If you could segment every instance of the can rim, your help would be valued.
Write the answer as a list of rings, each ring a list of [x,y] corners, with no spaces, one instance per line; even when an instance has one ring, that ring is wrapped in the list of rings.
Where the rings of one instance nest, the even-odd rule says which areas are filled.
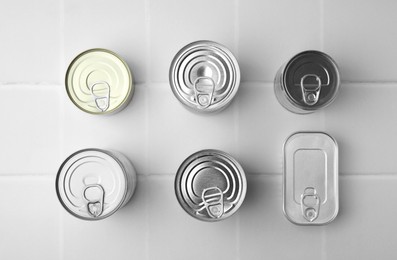
[[[338,96],[341,83],[339,67],[333,58],[327,54],[323,52],[316,50],[307,50],[299,53],[293,56],[286,64],[283,68],[281,72],[282,77],[281,81],[282,83],[281,85],[282,89],[286,94],[287,99],[297,108],[306,111],[310,112],[322,108],[324,108],[331,104],[336,98]],[[335,89],[334,93],[330,99],[326,102],[320,106],[309,107],[307,106],[303,106],[293,98],[286,86],[286,76],[289,69],[292,63],[301,56],[308,54],[314,54],[322,56],[326,58],[334,68],[336,80],[335,83]]]
[[[121,110],[129,103],[132,98],[135,88],[134,81],[133,83],[134,78],[130,68],[126,61],[118,54],[108,49],[102,48],[93,48],[84,51],[80,53],[70,62],[66,71],[65,78],[65,88],[69,98],[77,108],[81,109],[80,110],[93,115],[107,115],[119,112]],[[128,82],[128,92],[120,104],[112,110],[108,110],[104,112],[94,112],[87,110],[83,108],[73,99],[71,94],[69,90],[68,80],[68,76],[72,67],[76,61],[85,55],[93,52],[100,52],[107,53],[112,55],[121,61],[126,69],[129,78]]]
[[[228,218],[234,215],[241,206],[244,201],[246,195],[247,187],[247,181],[245,173],[240,163],[229,154],[225,152],[215,149],[204,149],[194,153],[190,155],[185,159],[179,167],[176,173],[174,184],[174,189],[176,197],[178,202],[185,212],[194,218],[206,222],[217,222]],[[189,162],[196,160],[199,156],[197,155],[202,155],[203,153],[209,155],[218,155],[223,156],[232,162],[237,169],[238,169],[238,173],[241,178],[241,184],[240,182],[241,190],[241,195],[238,201],[235,205],[235,209],[230,212],[228,216],[216,219],[214,218],[204,218],[198,217],[188,210],[191,208],[185,203],[180,187],[182,174],[183,174],[185,169]]]
[[[225,108],[230,104],[234,97],[237,93],[239,88],[241,77],[241,73],[240,68],[238,62],[236,58],[233,54],[226,46],[214,41],[208,40],[199,40],[190,43],[181,48],[175,55],[172,60],[170,65],[169,74],[169,81],[171,89],[175,97],[190,110],[200,113],[209,113],[223,110]],[[218,49],[225,53],[227,58],[229,59],[235,73],[235,78],[232,90],[228,93],[226,97],[222,99],[222,103],[217,106],[209,106],[208,108],[201,110],[195,109],[191,104],[181,97],[176,87],[177,85],[174,76],[177,70],[175,65],[179,62],[184,53],[195,47],[199,47],[201,45],[205,45],[213,47]]]
[[[128,182],[126,181],[125,183],[124,192],[121,199],[119,204],[115,207],[115,209],[108,213],[104,215],[102,215],[96,218],[91,218],[82,216],[77,214],[71,210],[67,206],[62,199],[61,196],[59,189],[59,180],[61,173],[62,170],[65,165],[71,158],[80,153],[85,152],[91,152],[89,151],[99,152],[103,153],[109,156],[113,159],[115,160],[122,170],[123,174],[127,181],[127,175],[126,170],[124,166],[120,160],[110,152],[109,151],[97,148],[86,148],[77,151],[68,156],[62,163],[57,173],[55,182],[55,186],[58,199],[64,209],[72,215],[82,220],[95,221],[104,219],[114,214],[119,209],[123,206],[123,202],[125,199],[127,195],[128,187]]]

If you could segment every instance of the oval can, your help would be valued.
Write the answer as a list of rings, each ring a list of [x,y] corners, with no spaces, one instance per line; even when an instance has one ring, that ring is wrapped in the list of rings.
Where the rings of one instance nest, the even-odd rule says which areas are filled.
[[[275,77],[274,88],[275,94],[278,100],[283,107],[292,112],[299,114],[303,114],[310,113],[327,106],[333,102],[337,95],[340,85],[340,74],[337,65],[333,59],[325,53],[317,51],[305,51],[296,55],[280,68]]]
[[[98,149],[85,149],[76,152],[69,156],[62,164],[59,169],[56,179],[56,191],[60,202],[63,206],[71,215],[84,220],[98,220],[106,218],[110,216],[125,205],[131,198],[135,190],[137,180],[136,173],[132,164],[125,156],[118,152]]]
[[[175,189],[177,200],[185,211],[194,218],[204,221],[213,222],[225,219],[233,215],[243,203],[247,188],[247,183],[244,171],[240,164],[233,158],[229,155],[221,151],[215,150],[202,150],[191,155],[183,162],[176,173],[175,182]]]
[[[189,109],[199,112],[212,112],[219,111],[228,106],[236,94],[238,90],[240,82],[240,69],[237,60],[229,50],[224,46],[212,41],[196,41],[185,46],[176,54],[171,64],[169,72],[169,80],[171,88],[176,98]]]
[[[70,64],[67,70],[65,78],[65,84],[67,93],[71,101],[80,109],[85,112],[92,114],[110,114],[118,112],[125,108],[131,100],[134,90],[133,76],[127,64],[122,58],[112,51],[98,48],[85,51],[78,55]]]
[[[292,135],[287,139],[284,145],[283,195],[283,211],[288,220],[295,224],[302,225],[321,225],[329,223],[337,216],[339,208],[338,175],[338,147],[335,139],[325,133],[317,132],[300,132]]]

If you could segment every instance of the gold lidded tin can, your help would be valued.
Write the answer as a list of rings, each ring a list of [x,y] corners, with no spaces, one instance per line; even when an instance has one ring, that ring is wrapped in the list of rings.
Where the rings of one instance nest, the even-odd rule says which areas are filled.
[[[202,150],[191,155],[183,162],[176,173],[175,182],[175,190],[178,201],[184,210],[190,215],[199,220],[211,222],[219,221],[227,218],[234,214],[242,204],[244,200],[247,188],[247,183],[244,171],[239,163],[229,155],[221,151],[215,150]]]
[[[71,101],[80,109],[85,112],[92,114],[109,114],[117,112],[123,109],[131,100],[134,90],[133,76],[126,62],[119,56],[113,52],[105,49],[97,49],[86,50],[80,54],[72,61],[67,70],[65,80],[66,90]]]
[[[333,102],[338,92],[340,85],[340,75],[337,65],[333,59],[325,53],[317,51],[305,51],[294,56],[291,60],[281,67],[275,77],[274,86],[275,94],[280,104],[290,111],[295,113],[302,114],[310,113],[316,110],[327,106]]]
[[[176,54],[171,64],[169,74],[169,80],[171,88],[176,98],[183,104],[194,111],[203,112],[213,112],[222,110],[232,101],[238,90],[240,82],[240,71],[238,63],[236,59],[230,51],[224,46],[212,41],[196,41],[185,46]]]
[[[137,181],[136,173],[132,164],[125,156],[117,152],[98,149],[84,149],[74,153],[67,158],[60,167],[56,179],[55,185],[59,201],[70,214],[78,218],[85,220],[98,220],[106,218],[113,214],[119,209],[128,203],[134,193]]]

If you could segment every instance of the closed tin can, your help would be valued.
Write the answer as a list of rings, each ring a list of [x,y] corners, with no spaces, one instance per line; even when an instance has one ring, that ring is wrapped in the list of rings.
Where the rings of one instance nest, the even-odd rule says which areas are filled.
[[[224,46],[212,41],[198,41],[189,44],[181,49],[175,56],[171,64],[169,74],[169,80],[171,88],[176,98],[187,107],[195,111],[202,112],[213,112],[222,110],[232,101],[238,90],[240,82],[240,70],[236,59],[230,51]]]
[[[274,86],[275,94],[279,102],[289,111],[300,114],[310,113],[316,110],[327,106],[333,102],[338,92],[340,85],[340,76],[338,68],[334,60],[326,54],[318,51],[305,51],[294,56],[289,62],[282,66],[276,75]]]
[[[69,213],[78,218],[85,220],[98,220],[106,218],[113,214],[130,200],[135,190],[137,180],[136,173],[132,164],[125,156],[117,152],[98,149],[85,149],[76,152],[68,157],[61,166],[58,172],[56,180],[56,190],[59,200],[63,206]]]
[[[284,161],[283,184],[283,207],[284,213],[288,220],[295,224],[302,225],[320,225],[329,223],[337,216],[339,208],[338,177],[338,147],[336,141],[330,136],[324,133],[316,132],[302,132],[291,135],[284,144]]]
[[[134,90],[133,78],[130,70],[127,64],[123,59],[113,52],[105,49],[90,49],[80,54],[72,61],[67,70],[65,80],[66,90],[71,101],[80,109],[85,112],[92,114],[109,114],[117,112],[123,109],[131,100]]]
[[[239,163],[229,155],[221,151],[215,150],[202,150],[191,155],[180,166],[176,174],[175,181],[175,190],[177,199],[184,210],[190,215],[199,220],[212,222],[222,220],[229,217],[235,213],[241,205],[245,197],[247,186],[245,174]]]

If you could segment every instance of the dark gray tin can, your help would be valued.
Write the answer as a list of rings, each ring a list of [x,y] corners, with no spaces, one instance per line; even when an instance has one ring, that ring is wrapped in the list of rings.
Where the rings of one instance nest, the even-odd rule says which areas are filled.
[[[340,76],[338,68],[334,60],[326,54],[318,51],[306,51],[298,54],[292,58],[289,62],[282,66],[276,75],[274,85],[275,94],[279,102],[288,110],[295,113],[302,114],[310,113],[314,111],[327,106],[333,102],[338,92],[340,85]]]

